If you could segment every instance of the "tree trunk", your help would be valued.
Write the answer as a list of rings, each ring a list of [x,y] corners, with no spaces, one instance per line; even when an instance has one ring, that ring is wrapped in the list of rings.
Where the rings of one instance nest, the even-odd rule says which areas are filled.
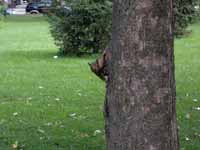
[[[110,47],[111,58],[108,64],[109,75],[107,83],[107,89],[105,105],[105,123],[107,147],[108,150],[179,150],[178,137],[176,118],[176,104],[175,99],[176,95],[175,90],[174,64],[173,47],[173,16],[172,12],[173,8],[172,0],[114,0],[113,21],[111,48]]]

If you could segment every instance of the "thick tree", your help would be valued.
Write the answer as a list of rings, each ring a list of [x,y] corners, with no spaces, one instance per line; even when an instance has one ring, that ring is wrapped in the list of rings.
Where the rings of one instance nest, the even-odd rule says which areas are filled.
[[[108,69],[109,73],[107,83],[107,87],[105,107],[106,132],[107,150],[179,150],[176,116],[175,87],[174,67],[173,44],[173,7],[172,0],[114,0],[113,11],[113,18],[112,37],[110,49],[109,48],[110,58],[108,64]]]

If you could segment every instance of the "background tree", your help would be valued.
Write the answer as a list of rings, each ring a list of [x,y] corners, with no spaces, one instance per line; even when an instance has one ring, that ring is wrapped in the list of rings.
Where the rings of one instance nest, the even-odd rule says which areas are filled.
[[[111,59],[109,63],[109,75],[107,85],[107,89],[105,107],[106,131],[107,146],[108,150],[179,150],[176,116],[175,88],[174,67],[173,44],[173,32],[172,21],[173,16],[172,12],[173,8],[172,0],[159,1],[151,0],[142,0],[138,1],[128,0],[124,1],[118,0],[114,0],[112,35],[111,50],[110,49]]]

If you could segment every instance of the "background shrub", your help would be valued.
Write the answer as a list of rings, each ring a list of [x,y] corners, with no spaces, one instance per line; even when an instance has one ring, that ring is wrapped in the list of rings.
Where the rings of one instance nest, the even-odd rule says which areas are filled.
[[[110,34],[111,25],[112,5],[109,1],[105,1],[83,0],[76,0],[67,3],[67,7],[59,7],[58,8],[59,4],[54,3],[54,6],[58,9],[53,9],[52,8],[53,12],[50,16],[51,32],[55,40],[56,45],[60,46],[60,51],[64,54],[69,54],[74,53],[72,54],[93,53],[98,53],[100,49],[103,49],[107,44],[109,40]]]
[[[51,15],[49,17],[51,28],[51,32],[55,40],[56,45],[60,46],[60,51],[63,54],[67,54],[71,53],[73,54],[92,53],[96,53],[103,49],[104,49],[110,38],[111,25],[112,15],[112,0],[71,0],[66,2],[66,7],[60,7],[60,4],[56,0],[53,7],[57,9],[52,9]],[[175,0],[174,3],[175,32],[175,34],[178,37],[182,36],[186,32],[186,28],[188,24],[194,21],[198,16],[199,8],[198,10],[200,0]]]
[[[0,2],[0,22],[2,22],[5,14],[5,11],[6,7],[2,4]]]
[[[199,13],[199,8],[198,10],[199,4],[199,0],[177,0],[175,1],[174,2],[174,7],[175,23],[175,34],[176,36],[180,36],[184,35],[186,27],[196,19]]]

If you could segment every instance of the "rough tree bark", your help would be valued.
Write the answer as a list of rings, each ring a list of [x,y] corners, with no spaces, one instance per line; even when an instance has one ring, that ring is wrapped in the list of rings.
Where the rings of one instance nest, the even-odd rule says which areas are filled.
[[[112,40],[110,50],[111,56],[108,67],[109,74],[107,84],[107,89],[105,107],[105,113],[107,149],[110,150],[179,150],[177,127],[176,119],[175,98],[174,58],[173,53],[173,33],[172,22],[173,18],[172,9],[172,0],[114,0]]]

